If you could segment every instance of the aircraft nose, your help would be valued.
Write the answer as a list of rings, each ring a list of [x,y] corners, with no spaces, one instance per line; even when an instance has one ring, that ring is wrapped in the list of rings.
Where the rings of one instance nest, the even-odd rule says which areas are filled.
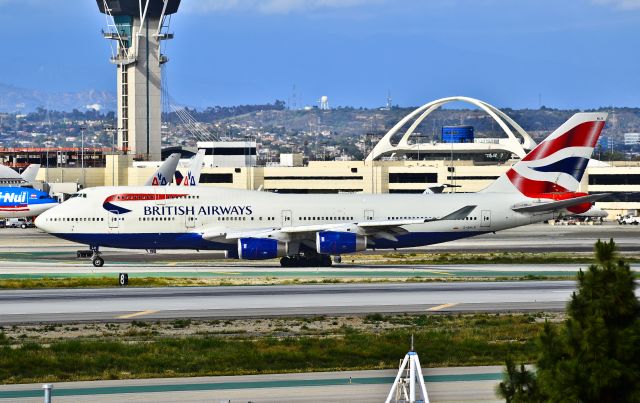
[[[34,221],[34,225],[38,228],[46,232],[51,232],[51,220],[50,222],[51,214],[51,210],[54,210],[52,209],[51,209],[44,212],[38,216],[36,218]]]

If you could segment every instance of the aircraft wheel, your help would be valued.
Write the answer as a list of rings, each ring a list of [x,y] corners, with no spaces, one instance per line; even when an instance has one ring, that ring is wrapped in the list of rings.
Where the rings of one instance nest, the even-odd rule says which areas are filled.
[[[331,267],[332,265],[332,261],[331,256],[327,255],[322,255],[321,260],[321,267]]]
[[[280,258],[280,263],[281,267],[291,267],[293,262],[291,258],[287,256]]]
[[[104,259],[98,256],[93,259],[92,258],[92,263],[94,267],[102,267],[104,264]]]

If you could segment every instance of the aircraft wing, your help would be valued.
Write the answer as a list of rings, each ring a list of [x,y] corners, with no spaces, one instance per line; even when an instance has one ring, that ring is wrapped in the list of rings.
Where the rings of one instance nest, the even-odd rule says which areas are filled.
[[[393,240],[397,240],[394,235],[408,232],[401,226],[427,223],[428,222],[452,220],[463,220],[478,206],[470,205],[457,210],[440,218],[367,221],[348,223],[333,223],[270,228],[258,228],[249,230],[225,232],[224,228],[218,227],[205,230],[202,237],[207,240],[227,240],[243,238],[271,238],[285,241],[295,239],[314,238],[317,232],[322,231],[352,232],[360,235],[375,236]]]
[[[591,203],[611,195],[613,193],[602,193],[600,194],[582,196],[574,198],[550,202],[539,203],[513,207],[512,210],[518,212],[532,213],[545,212],[551,212],[561,210],[573,206],[585,203]]]

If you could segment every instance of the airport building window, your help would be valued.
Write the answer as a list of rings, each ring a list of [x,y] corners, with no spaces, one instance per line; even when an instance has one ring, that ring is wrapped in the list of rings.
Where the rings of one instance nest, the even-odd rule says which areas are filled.
[[[593,174],[588,177],[589,185],[636,185],[640,184],[640,174],[628,174],[624,175],[618,174]]]
[[[389,173],[389,183],[433,183],[437,182],[437,173]]]
[[[220,147],[216,148],[205,148],[205,155],[257,155],[256,148],[254,147]]]
[[[404,194],[420,194],[424,193],[424,189],[389,189],[389,193]]]
[[[447,176],[447,180],[495,180],[499,178],[499,176]]]
[[[618,193],[615,193],[598,200],[598,202],[640,202],[640,192],[622,192]],[[610,192],[590,192],[590,194],[608,193]]]
[[[264,179],[267,180],[362,180],[364,176],[265,176]]]
[[[219,174],[211,173],[202,173],[200,177],[200,183],[233,183],[233,174],[229,173],[217,173]]]

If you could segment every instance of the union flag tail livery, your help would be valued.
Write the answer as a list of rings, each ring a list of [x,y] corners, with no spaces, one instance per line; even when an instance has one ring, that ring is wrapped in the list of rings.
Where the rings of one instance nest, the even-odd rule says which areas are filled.
[[[557,200],[580,196],[584,196],[584,193],[576,193],[583,175],[605,123],[607,117],[607,113],[577,113],[557,129],[521,160],[515,164],[502,176],[481,192],[502,193],[511,193],[518,192],[529,198],[545,198]]]

